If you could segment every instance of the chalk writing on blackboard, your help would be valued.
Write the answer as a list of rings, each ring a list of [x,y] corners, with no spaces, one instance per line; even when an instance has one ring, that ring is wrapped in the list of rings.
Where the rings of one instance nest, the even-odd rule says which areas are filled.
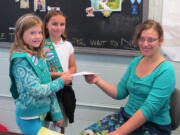
[[[89,47],[102,48],[107,48],[108,45],[108,48],[115,48],[113,49],[119,48],[119,47],[123,49],[129,49],[127,50],[135,49],[136,51],[137,47],[133,45],[132,40],[129,41],[123,38],[120,39],[120,41],[114,40],[101,40],[89,39],[85,41],[83,38],[75,38],[73,37],[70,41],[73,43],[71,44],[76,44],[76,46],[85,47],[86,47],[86,43],[87,45],[88,43]]]

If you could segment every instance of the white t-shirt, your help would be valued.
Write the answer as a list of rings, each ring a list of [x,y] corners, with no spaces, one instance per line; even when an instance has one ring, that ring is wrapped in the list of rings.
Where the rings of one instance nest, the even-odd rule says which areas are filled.
[[[70,42],[65,40],[65,41],[61,39],[61,40],[58,44],[54,44],[53,42],[53,44],[56,50],[57,55],[60,60],[61,64],[62,67],[64,72],[68,72],[69,70],[69,57],[74,53],[74,49],[71,43]]]

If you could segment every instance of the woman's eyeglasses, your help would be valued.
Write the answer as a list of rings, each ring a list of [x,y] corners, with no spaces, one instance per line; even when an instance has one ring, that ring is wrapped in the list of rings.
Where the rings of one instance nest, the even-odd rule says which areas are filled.
[[[157,40],[158,40],[158,38],[154,38],[150,37],[148,38],[140,37],[138,40],[138,41],[143,42],[147,41],[148,43],[152,43]]]

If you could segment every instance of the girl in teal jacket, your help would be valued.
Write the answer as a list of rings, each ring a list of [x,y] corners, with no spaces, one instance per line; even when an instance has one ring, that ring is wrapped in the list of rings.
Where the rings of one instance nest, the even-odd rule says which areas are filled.
[[[44,121],[44,116],[45,118],[47,112],[50,112],[52,118],[55,122],[56,125],[61,124],[63,118],[55,93],[56,92],[64,87],[64,85],[72,81],[72,75],[68,74],[65,75],[52,81],[47,66],[45,58],[45,54],[43,50],[44,45],[43,26],[41,19],[39,17],[32,14],[26,14],[18,19],[15,28],[15,41],[11,49],[10,54],[10,72],[11,85],[10,90],[15,101],[16,111],[16,122],[23,134],[30,135],[37,135],[39,131],[43,125]]]

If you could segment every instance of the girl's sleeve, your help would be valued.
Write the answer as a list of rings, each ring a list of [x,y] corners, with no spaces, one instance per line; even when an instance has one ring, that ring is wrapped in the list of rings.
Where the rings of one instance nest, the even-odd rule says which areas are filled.
[[[69,45],[69,53],[70,55],[74,53],[74,50],[73,45],[69,42],[68,41]]]
[[[51,117],[53,121],[57,121],[63,119],[63,117],[59,104],[55,93],[53,93],[53,95],[52,93],[50,97],[51,101],[51,107],[50,111]]]
[[[36,74],[34,70],[31,66],[26,60],[27,59],[21,58],[16,58],[13,62],[12,69],[12,73],[15,79],[18,89],[19,90],[23,90],[27,92],[28,94],[38,98],[51,95],[51,94],[56,92],[64,87],[64,83],[62,79],[60,78],[57,79],[50,82],[46,84],[41,84],[41,82],[37,75]]]

